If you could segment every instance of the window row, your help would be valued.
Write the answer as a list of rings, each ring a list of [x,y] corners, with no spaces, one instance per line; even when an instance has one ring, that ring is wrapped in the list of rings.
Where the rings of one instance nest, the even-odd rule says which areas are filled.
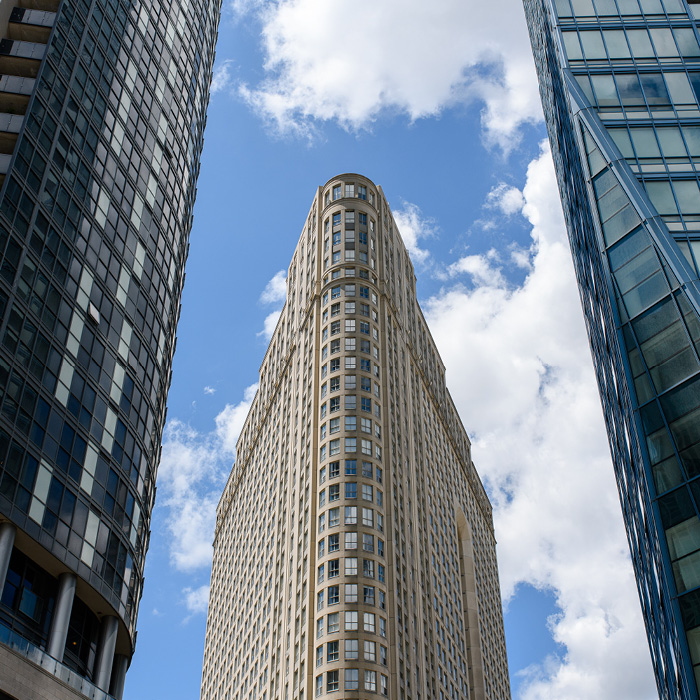
[[[361,510],[361,524],[365,527],[375,527],[375,515],[376,517],[376,529],[381,532],[384,532],[384,516],[380,513],[375,513],[373,509],[363,507]],[[340,526],[340,507],[334,507],[319,515],[318,534],[322,533],[326,528],[326,519],[328,519],[328,528]],[[344,506],[344,525],[353,525],[358,524],[358,506]]]
[[[368,633],[378,634],[386,639],[387,633],[386,619],[371,613],[366,612],[362,613],[357,611],[344,611],[343,615],[344,623],[344,631],[357,631],[361,630]],[[328,634],[340,632],[341,613],[337,612],[322,616],[317,619],[316,634],[317,638],[324,637],[324,625]]]
[[[377,687],[377,672],[365,670],[363,673],[364,684],[363,689],[370,692],[378,692],[384,696],[388,696],[388,677],[380,673],[379,691]],[[359,679],[360,669],[344,669],[344,690],[360,690]],[[340,671],[329,671],[325,673],[326,687],[326,692],[332,692],[340,690],[339,679]],[[322,695],[324,691],[324,675],[321,674],[316,677],[316,696],[318,697]]]
[[[362,586],[362,598],[358,598],[358,584],[354,583],[344,584],[344,603],[360,603],[371,606],[376,606],[383,610],[386,610],[386,595],[384,591],[373,586]],[[326,603],[330,606],[340,603],[340,585],[334,585],[317,593],[317,610],[321,611]]]
[[[341,453],[340,437],[339,439],[330,440],[328,444],[322,445],[320,449],[320,460],[324,461],[328,455],[333,456]],[[369,456],[373,456],[380,461],[382,449],[378,444],[374,444],[374,455],[372,451],[373,444],[371,440],[360,439],[361,454]],[[344,437],[344,451],[347,453],[357,452],[357,438],[353,437]],[[366,411],[371,411],[371,399],[361,399],[361,410]],[[356,397],[346,396],[345,408],[353,410],[357,407],[354,401],[349,405],[347,399]],[[331,400],[331,412],[340,408],[339,401],[335,408]]]
[[[331,414],[340,410],[341,406],[340,401],[340,397],[334,397],[329,400],[329,402],[321,404],[320,411],[320,419],[325,418],[328,410]],[[374,412],[375,417],[380,418],[381,411],[379,402],[375,402],[374,411],[372,407],[372,398],[362,396],[360,399],[360,410],[364,412],[370,413]],[[353,411],[357,410],[357,397],[354,395],[345,395],[344,409],[349,411]],[[346,445],[345,450],[355,452],[356,450],[356,438],[346,438]],[[321,459],[325,459],[325,446],[322,446]],[[331,447],[330,455],[339,454],[339,448],[335,453]],[[381,457],[379,446],[377,446],[378,454],[377,458]],[[348,440],[355,441],[354,447],[349,446],[353,444],[348,442]],[[371,452],[365,452],[363,448],[363,454],[371,454]]]
[[[323,440],[326,438],[327,428],[331,435],[340,432],[340,418],[333,418],[327,423],[322,424],[320,431],[320,439]],[[353,432],[357,430],[357,416],[344,416],[344,430],[347,432]],[[361,431],[368,434],[372,434],[372,420],[368,418],[360,418],[360,427]],[[374,434],[377,439],[381,439],[381,427],[378,421],[374,423]]]
[[[346,248],[344,258],[341,250],[334,251],[330,257],[324,257],[323,266],[323,270],[326,270],[330,264],[334,265],[343,261],[350,262],[357,261],[364,264],[369,264],[368,252],[359,250],[356,257],[354,249],[347,249]],[[372,268],[376,268],[376,263],[373,256],[371,263]]]
[[[332,189],[325,193],[324,201],[324,205],[328,206],[331,201],[336,201],[342,198],[356,198],[367,201],[374,206],[375,196],[373,191],[365,186],[353,183],[346,183],[333,185]]]
[[[369,340],[360,339],[359,346],[355,337],[344,338],[344,346],[345,352],[356,352],[359,348],[359,352],[366,354],[371,354],[377,361],[379,357],[379,351],[377,346],[371,344]],[[332,355],[341,352],[341,339],[336,339],[330,341],[330,354]],[[322,362],[326,360],[328,356],[329,345],[323,345],[321,353]]]
[[[356,294],[356,289],[360,298],[370,299],[375,306],[378,304],[378,299],[377,294],[368,287],[359,285],[359,289],[355,284],[349,284],[339,285],[331,288],[330,293],[330,300],[340,298],[344,290],[345,297],[354,297]],[[323,305],[324,306],[328,303],[329,297],[329,292],[325,292],[322,299]]]
[[[328,233],[330,228],[331,220],[332,220],[334,244],[335,246],[335,234],[340,232],[335,229],[341,226],[341,221],[344,219],[346,229],[354,229],[356,218],[354,210],[344,210],[344,217],[342,212],[336,212],[331,215],[331,218],[326,218],[324,222],[324,233]],[[361,225],[366,227],[368,224],[368,218],[366,213],[357,211],[357,222]],[[370,219],[371,225],[371,230],[374,231],[374,221]],[[337,242],[340,243],[340,237]],[[366,244],[366,235],[365,242]]]
[[[355,319],[345,319],[343,329],[345,333],[354,333],[358,331],[363,334],[368,335],[372,335],[376,341],[378,338],[378,329],[370,324],[369,322],[361,321],[358,324]],[[331,321],[330,328],[327,324],[322,330],[322,341],[324,342],[328,339],[329,331],[331,336],[341,333],[341,320]]]
[[[363,245],[371,245],[371,249],[374,250],[376,246],[374,238],[368,238],[367,231],[359,230],[356,237],[354,228],[348,228],[346,220],[346,227],[344,240],[346,244],[350,244],[352,248],[356,241]],[[332,235],[324,237],[324,254],[329,251],[331,244],[335,247],[341,245],[343,241],[342,231],[338,230],[334,230]],[[365,227],[367,224],[367,219],[365,214],[359,213],[359,223]],[[374,227],[374,222],[370,220],[370,231],[373,237]],[[326,220],[326,233],[328,233],[328,220]],[[334,229],[336,225],[335,216],[334,214]]]
[[[344,535],[344,547],[345,551],[358,550],[358,542],[361,541],[363,551],[374,554],[375,552],[375,536],[367,533],[347,532]],[[327,537],[328,543],[328,554],[340,551],[340,534],[332,534]],[[319,559],[325,556],[326,552],[326,538],[322,538],[318,543],[318,555]],[[376,540],[376,552],[378,556],[384,557],[384,541],[377,537]]]
[[[363,268],[348,267],[346,268],[336,268],[331,271],[331,280],[337,280],[343,275],[348,278],[357,276],[361,279],[366,280],[370,279],[369,271]],[[323,286],[325,287],[329,281],[328,275],[323,276]],[[372,281],[375,285],[377,282],[376,277],[372,274]],[[373,257],[371,265],[373,269],[376,265]]]
[[[377,662],[385,666],[387,665],[387,648],[372,641],[367,640],[345,639],[343,643],[344,660],[358,660],[362,658],[366,661]],[[340,641],[332,641],[319,645],[316,649],[316,665],[317,667],[323,664],[325,659],[327,663],[332,663],[340,660]],[[364,654],[360,657],[360,648],[361,646]]]
[[[334,461],[329,463],[328,467],[323,466],[320,470],[320,484],[325,483],[327,474],[329,479],[340,477],[340,461]],[[345,476],[354,476],[358,474],[357,467],[357,460],[353,459],[345,459]],[[361,465],[361,474],[363,478],[371,479],[373,472],[373,466],[371,462],[362,460]],[[383,479],[383,471],[381,467],[374,465],[376,482],[382,483]]]
[[[360,376],[359,389],[372,394],[372,390],[374,395],[379,397],[380,393],[380,385],[375,381],[373,390],[371,377]],[[324,382],[321,386],[321,398],[325,398],[329,389],[332,393],[340,390],[340,377],[332,377],[329,382]],[[347,374],[344,378],[344,390],[355,390],[358,386],[356,374]]]
[[[330,579],[340,576],[341,566],[341,561],[344,561],[344,576],[358,576],[358,557],[346,557],[343,559],[334,559],[322,564],[317,567],[317,583],[322,583],[325,579],[326,569]],[[362,559],[362,575],[367,578],[374,579],[376,570],[376,579],[380,582],[385,582],[385,566],[370,559]]]
[[[340,500],[341,494],[341,484],[331,484],[327,490],[323,489],[319,494],[319,508],[324,506],[326,502],[326,490],[328,493],[328,501],[332,502]],[[358,498],[358,482],[346,482],[344,485],[344,496],[346,500],[353,500]],[[374,502],[375,489],[373,485],[369,484],[360,483],[360,492],[362,500]],[[376,488],[376,504],[383,507],[383,492]]]
[[[360,358],[359,370],[369,373],[373,373],[377,379],[380,375],[380,369],[378,364],[372,362],[368,359],[364,358]],[[321,366],[321,379],[327,376],[329,365],[331,373],[339,371],[341,366],[339,358],[334,358],[328,363]],[[354,356],[345,356],[344,367],[347,370],[357,370],[357,358]]]

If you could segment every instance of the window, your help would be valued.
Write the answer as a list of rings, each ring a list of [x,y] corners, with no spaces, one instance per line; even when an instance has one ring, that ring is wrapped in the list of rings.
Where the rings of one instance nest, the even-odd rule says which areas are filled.
[[[362,477],[371,479],[373,475],[373,468],[371,463],[367,461],[362,461]],[[362,419],[365,420],[367,419]]]
[[[352,302],[345,302],[345,313],[346,315],[355,314],[355,303],[354,301]]]
[[[333,245],[339,245],[341,242],[341,232],[339,231],[334,232],[332,237]],[[334,227],[336,224],[336,216],[338,217],[337,224],[338,226],[340,223],[340,214],[336,214],[334,217]]]
[[[317,647],[316,652],[316,665],[317,667],[323,664],[323,645],[321,645]],[[318,679],[320,676],[316,678],[318,682]]]
[[[345,452],[356,452],[356,447],[357,439],[353,437],[345,437]],[[333,441],[331,441],[331,454],[336,454],[332,451],[333,449]],[[346,399],[346,408],[348,407],[347,404],[347,396]]]
[[[345,506],[345,524],[357,524],[357,506]]]
[[[370,334],[370,326],[368,322],[363,322],[361,321],[359,325],[360,334],[361,333],[368,335]]]
[[[376,468],[376,478],[377,482],[381,484],[383,480],[382,468],[378,466]]]
[[[358,212],[358,220],[360,224],[360,225],[367,226],[367,214],[362,212]],[[364,243],[366,244],[366,231],[364,235],[365,237]]]
[[[381,564],[377,564],[378,570],[378,581],[383,582],[385,581],[385,567]]]
[[[363,500],[373,502],[373,488],[371,485],[363,484],[362,487],[362,496]],[[371,442],[370,447],[371,449]]]
[[[329,553],[339,551],[339,534],[335,534],[329,535],[328,540],[328,549]],[[369,537],[374,538],[370,535]],[[373,550],[368,550],[371,551]]]
[[[376,526],[379,531],[382,532],[384,531],[383,520],[384,516],[382,514],[378,513],[377,514],[377,522]]]
[[[333,613],[328,615],[328,634],[334,633],[339,631],[340,627],[339,617],[339,613]]]
[[[346,284],[345,287],[345,293],[346,297],[349,296],[355,296],[355,285],[353,284]]]
[[[345,416],[345,431],[348,432],[356,431],[357,425],[357,420],[355,416]]]
[[[371,392],[371,378],[362,376],[361,379],[361,390],[369,392]]]
[[[359,645],[358,640],[352,640],[346,639],[344,643],[344,655],[346,660],[358,659],[358,647]]]
[[[372,423],[371,419],[361,418],[361,429],[363,432],[371,434],[372,430]],[[367,464],[365,461],[363,464]],[[371,479],[371,473],[370,476]]]
[[[345,630],[348,631],[358,630],[358,611],[345,611]]]
[[[361,286],[360,285],[359,292],[360,297],[365,298],[369,298],[369,289],[370,288]]]
[[[328,604],[330,605],[339,604],[339,586],[330,586],[328,589]]]
[[[358,591],[357,584],[345,584],[345,603],[357,602],[358,598]]]
[[[340,431],[340,420],[339,418],[335,418],[330,420],[330,433],[332,434],[336,433]]]
[[[367,340],[361,340],[360,345],[360,351],[363,353],[369,354],[370,352],[370,342]]]
[[[380,692],[382,696],[388,696],[388,677],[384,675],[380,675]]]
[[[386,620],[382,618],[379,618],[379,633],[382,637],[386,638]]]
[[[333,200],[336,200],[341,198],[341,185],[335,185],[332,190],[333,194]]]
[[[345,322],[345,332],[348,333],[354,333],[356,329],[355,323],[355,319],[346,319]],[[362,323],[359,325],[362,326]]]
[[[332,359],[330,362],[330,372],[332,373],[339,370],[340,368],[340,359],[336,358],[337,359]]]
[[[321,558],[325,555],[325,539],[326,538],[322,539],[318,542],[318,557]]]
[[[357,575],[357,571],[358,561],[356,557],[345,557],[345,576],[353,576]]]
[[[382,590],[378,590],[378,605],[380,609],[385,610],[386,608],[385,598],[385,594]]]
[[[332,641],[327,643],[327,660],[329,663],[339,660],[339,641]]]
[[[378,538],[377,539],[377,554],[382,557],[384,557],[384,541]]]
[[[356,347],[356,339],[354,338],[345,338],[345,350],[349,352],[351,352],[355,351]]]
[[[365,397],[361,397],[361,410],[366,412],[370,412],[371,414],[372,406],[372,400],[369,398]],[[331,402],[333,401],[331,398]]]
[[[339,477],[340,472],[340,465],[339,461],[334,461],[329,463],[329,478]]]
[[[320,418],[323,419],[326,415],[327,404],[325,403],[324,402],[321,406],[320,411]]]
[[[351,532],[345,532],[345,550],[357,550],[357,533]]]
[[[318,565],[318,569],[317,582],[323,582],[325,578],[325,564]]]
[[[319,497],[319,506],[321,506],[325,505],[326,493],[325,489],[320,492]]]
[[[361,442],[361,448],[362,454],[370,456],[372,455],[372,442],[368,440],[362,439]],[[332,440],[331,443],[331,454],[333,454],[332,449]]]
[[[364,660],[375,662],[376,660],[376,643],[372,641],[364,641],[363,645],[364,647]]]
[[[375,633],[375,615],[372,613],[363,613],[363,627],[365,632]]]
[[[355,218],[355,212],[352,210],[345,210],[345,224],[346,228],[354,228]]]
[[[340,410],[340,397],[330,398],[330,413],[335,412]]]
[[[376,495],[377,504],[381,506],[383,505],[383,492],[379,490],[377,490]]]
[[[326,431],[327,427],[325,423],[321,426],[320,433],[320,439],[323,440],[325,439],[326,435]]]
[[[363,526],[373,527],[373,510],[368,508],[362,508],[362,522]]]
[[[323,445],[320,450],[320,461],[322,461],[326,459],[327,453],[327,446]]]
[[[357,190],[357,197],[361,199],[366,200],[367,196],[367,190],[365,186],[358,185]]]
[[[357,483],[353,482],[347,482],[345,485],[345,499],[357,499]]]
[[[340,450],[340,439],[330,440],[330,456],[339,454]]]
[[[337,335],[340,331],[340,321],[335,321],[331,322],[331,335]]]
[[[326,467],[322,467],[320,470],[320,484],[326,483],[325,482],[326,478]]]
[[[326,691],[330,692],[339,690],[339,671],[328,671],[326,675]],[[365,672],[365,677],[366,677],[368,672]]]
[[[317,594],[317,610],[321,610],[324,606],[324,592],[322,591]]]
[[[324,531],[325,530],[325,526],[326,518],[325,513],[319,516],[319,521],[318,532],[320,533]]]
[[[324,676],[320,675],[316,677],[316,696],[318,697],[322,695],[323,691],[323,677]]]
[[[354,184],[345,184],[345,197],[349,197],[350,198],[354,197]]]
[[[341,295],[341,288],[342,287],[338,286],[337,287],[333,287],[331,290],[331,297],[332,299],[339,298]]]
[[[369,316],[370,312],[370,308],[368,304],[362,303],[360,305],[360,313],[365,316]],[[364,360],[363,362],[367,363],[367,369],[363,364],[362,369],[366,371],[369,371],[369,360]]]
[[[326,377],[328,368],[327,364],[323,364],[321,368],[321,377],[324,378]]]
[[[330,350],[331,354],[334,354],[340,352],[340,339],[336,339],[331,341],[330,346]]]
[[[357,461],[353,459],[351,460],[345,460],[345,476],[353,476],[357,474]]]
[[[363,601],[365,605],[374,605],[375,601],[375,588],[372,586],[363,586]]]
[[[317,637],[319,638],[323,636],[324,632],[324,619],[325,618],[321,617],[317,620]]]
[[[369,534],[362,534],[363,542],[363,551],[370,552],[374,553],[374,536]],[[331,546],[329,541],[329,552],[335,550],[331,550]]]
[[[328,511],[329,515],[329,527],[339,526],[340,522],[340,517],[339,513],[340,509],[338,508],[332,508]]]
[[[352,370],[356,369],[356,358],[352,356],[346,356],[345,359],[345,369],[352,369]]]
[[[359,689],[359,669],[345,669],[345,673],[344,690],[355,690]]]
[[[374,578],[374,560],[363,559],[363,575],[367,578]]]
[[[365,690],[372,692],[376,692],[376,672],[372,671],[364,670],[364,686]]]
[[[332,377],[329,383],[331,392],[338,391],[340,387],[340,377]]]

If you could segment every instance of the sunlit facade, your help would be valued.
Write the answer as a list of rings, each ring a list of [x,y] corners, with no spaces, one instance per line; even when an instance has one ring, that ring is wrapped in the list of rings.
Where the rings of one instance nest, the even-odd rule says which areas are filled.
[[[260,384],[236,447],[237,458],[218,506],[201,700],[309,700],[316,698],[419,700],[508,700],[510,694],[491,507],[470,457],[470,444],[445,385],[444,368],[417,303],[414,270],[382,190],[360,175],[344,174],[318,189],[288,270],[286,302],[260,370]]]
[[[142,592],[156,479],[205,120],[220,7],[218,0],[1,0],[0,5],[0,698],[23,700],[30,698],[120,698],[136,641],[137,611]]]
[[[697,180],[700,163],[700,48],[696,14],[700,6],[680,0],[524,0],[550,140],[604,412],[622,506],[660,697],[697,700],[700,665],[700,192]]]

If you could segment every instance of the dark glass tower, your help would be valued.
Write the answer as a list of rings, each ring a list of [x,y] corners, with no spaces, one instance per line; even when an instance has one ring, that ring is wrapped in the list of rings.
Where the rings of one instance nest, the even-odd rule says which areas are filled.
[[[700,162],[700,47],[694,10],[700,8],[683,0],[524,0],[542,98],[607,428],[659,693],[662,698],[697,699],[700,664],[700,192],[698,181]]]
[[[136,625],[172,361],[221,0],[1,0],[0,11],[0,537],[0,697],[120,697],[136,637]]]

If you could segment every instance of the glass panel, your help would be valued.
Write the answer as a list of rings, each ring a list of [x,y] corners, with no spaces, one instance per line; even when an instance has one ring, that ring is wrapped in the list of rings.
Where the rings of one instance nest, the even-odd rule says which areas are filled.
[[[593,183],[594,189],[597,197],[600,198],[607,192],[618,185],[617,180],[611,171],[608,170],[594,178]]]
[[[646,100],[649,105],[665,105],[670,104],[670,98],[661,74],[642,74],[640,78]]]
[[[689,76],[692,87],[697,101],[700,101],[700,73],[690,73]]]
[[[685,145],[681,136],[680,129],[675,126],[670,128],[657,128],[657,136],[661,146],[661,150],[666,157],[687,157]]]
[[[652,204],[659,214],[678,214],[677,208],[669,182],[646,182],[644,184]]]
[[[593,30],[589,31],[582,31],[580,37],[584,55],[586,59],[591,60],[606,59],[607,57],[601,34],[599,30]]]
[[[635,232],[613,248],[608,253],[612,269],[615,270],[619,268],[641,252],[650,245],[649,236],[645,229],[641,228]]]
[[[690,155],[694,157],[700,156],[700,127],[696,126],[684,126],[682,129]]]
[[[669,424],[669,426],[673,437],[679,450],[683,450],[696,444],[700,439],[700,408]]]
[[[658,57],[678,57],[678,51],[670,28],[662,27],[664,28],[653,28],[649,29]]]
[[[640,29],[636,30],[628,30],[627,34],[632,53],[635,58],[653,58],[654,54],[651,42],[648,34],[645,29]]]
[[[630,58],[630,51],[626,40],[624,31],[618,30],[608,30],[603,32],[608,54],[611,59],[617,59]]]
[[[618,15],[618,11],[615,5],[614,0],[595,0],[595,5],[597,12],[599,16],[613,16]]]
[[[643,12],[646,14],[663,14],[663,8],[661,4],[660,0],[640,0],[640,4]]]
[[[666,534],[670,553],[675,552],[677,546],[681,547],[681,552],[684,545],[684,538],[693,539],[693,524],[687,521],[692,520],[697,521],[697,517],[687,488],[683,487],[658,499],[661,517]],[[687,528],[678,528],[679,525],[687,525]],[[678,558],[672,554],[672,558]]]
[[[653,248],[649,247],[640,255],[636,257],[629,263],[617,271],[614,275],[622,294],[625,294],[660,268],[659,264]]]
[[[692,28],[675,28],[674,31],[676,40],[682,56],[687,57],[695,57],[700,56],[700,48]]]
[[[663,493],[680,484],[683,480],[683,476],[675,456],[670,457],[659,464],[652,467],[657,493]]]
[[[624,302],[630,317],[634,317],[643,310],[647,308],[664,296],[669,290],[665,277],[660,270],[638,286],[623,296]]]
[[[616,76],[616,80],[622,104],[626,106],[642,106],[645,104],[639,80],[636,74],[621,74]]]
[[[593,4],[592,4],[591,0],[572,0],[572,4],[574,13],[577,17],[589,16],[593,16],[594,14]]]
[[[597,103],[600,107],[619,106],[619,100],[613,79],[611,75],[592,75],[590,77]],[[641,88],[639,91],[641,98]]]
[[[576,75],[575,77],[577,82],[584,93],[590,105],[594,105],[596,102],[591,86],[589,78],[587,75]]]
[[[661,155],[653,128],[631,128],[631,135],[635,150],[638,158],[659,158]]]
[[[674,576],[679,593],[687,591],[700,585],[700,553],[697,552],[674,563],[673,568]]]
[[[630,202],[628,198],[621,187],[618,185],[611,190],[598,200],[598,204],[601,220],[604,221],[610,218],[613,214],[617,212]]]
[[[620,12],[623,15],[637,15],[641,14],[639,6],[636,0],[617,0]]]
[[[624,157],[627,158],[634,158],[634,153],[630,137],[626,128],[608,128],[608,132]]]
[[[651,434],[647,438],[647,444],[649,451],[652,464],[657,462],[660,463],[671,458],[675,459],[675,454],[673,444],[665,427]]]
[[[639,224],[640,219],[636,211],[631,204],[627,204],[624,208],[602,224],[605,241],[608,246],[613,244],[628,233],[632,229]]]
[[[575,31],[563,31],[562,35],[566,54],[569,60],[580,60],[583,58],[577,32]]]
[[[568,0],[555,0],[556,11],[559,17],[572,17],[572,12]]]
[[[691,659],[695,663],[700,663],[700,627],[696,627],[695,629],[691,630],[687,633],[687,636]]]
[[[685,9],[682,4],[680,0],[662,0],[667,13],[670,14],[685,14]]]
[[[697,181],[693,180],[687,180],[681,181],[675,180],[673,184],[680,211],[684,214],[696,213],[700,213],[700,190],[699,192]]]
[[[665,79],[674,104],[693,104],[697,101],[695,95],[690,86],[687,74],[683,72],[663,73]]]

